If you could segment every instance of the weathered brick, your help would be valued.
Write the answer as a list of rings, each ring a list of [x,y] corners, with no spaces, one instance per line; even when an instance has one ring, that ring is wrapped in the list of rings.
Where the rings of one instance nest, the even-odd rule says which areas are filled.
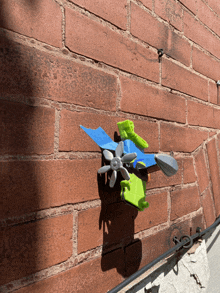
[[[215,56],[219,58],[220,56],[220,43],[217,37],[216,37],[194,18],[188,13],[184,10],[184,35],[188,38],[202,47],[211,53]]]
[[[197,10],[197,3],[196,1],[186,0],[179,0],[180,3],[181,1],[181,3],[195,14],[196,14]]]
[[[34,107],[23,104],[13,102],[9,102],[4,100],[0,100],[0,118],[2,125],[0,129],[0,155],[9,154],[19,154],[23,155],[34,154],[49,154],[53,153],[54,149],[54,133],[55,113],[54,109],[50,109],[45,107]]]
[[[207,1],[210,7],[219,15],[220,15],[220,3],[217,1],[213,0],[209,0]]]
[[[202,148],[197,154],[195,157],[196,169],[197,174],[198,178],[199,188],[201,194],[209,184],[209,179],[207,171],[207,167],[206,165],[204,153]]]
[[[141,3],[146,7],[152,10],[152,0],[140,0]]]
[[[120,243],[122,239],[124,239],[128,237],[132,238],[134,234],[134,219],[137,214],[137,209],[136,209],[121,202],[107,205],[104,211],[99,208],[95,208],[80,212],[78,220],[78,253],[80,253],[96,247],[102,245],[102,244],[106,247],[115,244]]]
[[[193,68],[197,71],[210,78],[217,81],[219,79],[220,63],[220,62],[216,60],[210,56],[204,53],[198,49],[194,47],[193,48],[193,54],[192,58],[193,62]]]
[[[197,217],[192,218],[191,225],[192,225],[191,234],[192,235],[196,233],[197,226],[198,227],[199,227],[203,230],[205,229],[204,220],[204,215],[203,213],[200,215],[195,216]],[[190,235],[189,233],[188,235]]]
[[[84,112],[73,112],[64,110],[61,112],[60,129],[60,137],[59,135],[60,143],[60,151],[100,151],[100,148],[96,144],[79,126],[82,125],[87,128],[96,129],[100,126],[104,129],[107,134],[114,140],[114,134],[116,130],[119,133],[117,125],[117,122],[127,120],[121,117],[108,116],[99,114],[88,113]],[[158,124],[145,121],[137,120],[133,120],[135,128],[135,132],[139,135],[149,143],[149,148],[146,148],[147,152],[156,152],[159,150],[158,135]]]
[[[192,125],[206,126],[207,127],[215,128],[219,129],[220,125],[220,111],[209,106],[208,106],[198,103],[191,101],[189,101],[188,104],[188,123]]]
[[[84,16],[69,8],[66,8],[66,44],[70,50],[75,52],[124,70],[157,82],[159,81],[159,67],[157,54],[144,47],[113,31],[109,28]]]
[[[181,31],[182,29],[182,15],[183,11],[182,10],[182,6],[178,3],[173,0],[155,0],[155,13],[167,21],[177,29]]]
[[[218,94],[219,90],[216,83],[211,81],[209,81],[209,101],[214,104],[218,104]]]
[[[79,64],[72,61],[57,57],[17,43],[8,41],[2,36],[0,47],[0,81],[1,95],[12,95],[30,97],[36,97],[50,99],[62,102],[73,103],[75,104],[113,111],[116,109],[117,85],[117,81],[115,76],[103,72],[84,65]]]
[[[215,138],[213,139],[207,143],[207,148],[209,164],[211,179],[212,183],[212,187],[214,198],[215,207],[217,216],[219,216],[220,214],[220,196],[219,198],[220,192],[220,175],[219,170],[218,157],[216,147],[216,142]]]
[[[6,284],[11,281],[19,279],[51,266],[67,260],[72,254],[72,233],[73,219],[72,215],[65,215],[54,218],[42,220],[32,223],[28,223],[5,228],[1,228],[1,246],[3,249],[3,253],[1,253],[0,284]]]
[[[36,39],[38,40],[57,47],[62,47],[62,13],[59,4],[54,1],[50,0],[40,0],[36,2],[19,1],[11,0],[13,1],[2,0],[0,5],[1,15],[0,26],[19,33]]]
[[[97,178],[97,171],[101,166],[101,159],[83,159],[81,160],[28,161],[4,161],[0,162],[0,177],[1,193],[0,218],[4,218],[21,215],[35,211],[51,207],[60,206],[65,204],[81,202],[99,198]]]
[[[89,249],[97,247],[103,244],[103,233],[102,228],[104,227],[100,227],[99,219],[100,217],[101,209],[102,208],[99,207],[95,208],[91,208],[91,209],[80,212],[79,211],[78,222],[78,253],[89,250]]]
[[[206,101],[208,100],[208,81],[203,78],[176,64],[171,61],[172,60],[163,59],[162,64],[162,83],[163,85],[190,95]]]
[[[167,92],[143,83],[138,82],[125,77],[121,77],[121,90],[122,94],[121,105],[121,110],[127,112],[163,119],[185,123],[186,119],[186,110],[185,99],[176,95]]]
[[[58,293],[62,292],[71,293],[69,292],[84,293],[89,291],[92,292],[103,293],[109,291],[124,280],[120,274],[124,269],[123,253],[121,249],[115,251],[103,256],[86,262],[54,276],[38,282],[18,290],[17,293],[30,293],[28,292],[37,293],[41,292],[54,293]],[[109,268],[105,270],[105,268]]]
[[[142,240],[142,250],[140,250],[140,243],[136,242],[126,247],[125,251],[126,267],[126,272],[128,276],[133,272],[133,267],[136,267],[138,262],[139,264],[140,262],[139,269],[146,265],[161,255],[171,247],[169,247],[168,238],[168,230],[167,229],[161,231]]]
[[[161,193],[154,194],[146,196],[146,200],[149,204],[149,207],[143,211],[142,212],[138,212],[137,218],[135,220],[135,233],[139,232],[140,231],[145,230],[151,227],[156,226],[167,221],[168,220],[167,203],[167,192],[163,192]]]
[[[161,255],[169,249],[174,246],[173,237],[176,236],[179,240],[182,235],[191,235],[196,233],[196,229],[199,225],[203,230],[204,225],[203,220],[203,215],[199,215],[186,221],[173,224],[167,229],[161,231],[153,235],[148,236],[141,241],[142,243],[138,241],[126,247],[125,251],[126,263],[126,270],[127,276],[134,272],[135,268],[137,271],[137,263],[138,265],[140,262],[139,269],[146,265]]]
[[[88,0],[71,0],[71,1],[80,6],[88,10],[110,22],[123,29],[126,29],[127,21],[127,7],[126,9],[127,1],[125,0],[120,1],[114,0],[99,0],[95,2]]]
[[[215,215],[215,209],[214,204],[210,190],[209,188],[208,191],[207,189],[203,195],[202,194],[201,200],[204,214],[206,223],[207,228],[208,227],[213,224],[216,218]]]
[[[178,60],[186,65],[190,65],[190,60],[191,48],[189,43],[185,40],[172,31],[166,26],[148,13],[136,5],[131,2],[131,33],[135,36],[144,41],[157,48],[163,48],[164,52],[165,53],[173,58]]]
[[[170,177],[167,177],[161,170],[153,173],[151,173],[151,180],[147,183],[146,187],[147,191],[149,189],[157,188],[174,185],[181,184],[182,180],[182,163],[181,161],[177,159],[178,167],[179,167],[178,172],[174,175]]]
[[[199,209],[200,207],[199,195],[197,186],[189,188],[186,188],[171,192],[171,213],[170,217],[172,221],[183,216]]]
[[[164,151],[172,151],[187,152],[191,152],[195,150],[202,142],[208,138],[208,132],[196,130],[197,129],[193,129],[186,127],[181,127],[169,124],[161,123],[161,150]]]
[[[187,158],[183,158],[183,182],[184,184],[191,183],[196,181],[196,177],[194,168],[193,159],[192,157],[185,157]]]
[[[197,13],[197,17],[212,30],[218,35],[220,35],[220,18],[208,7],[206,3],[205,3],[201,0],[197,0],[197,5],[198,9]],[[220,10],[219,11],[220,13]]]

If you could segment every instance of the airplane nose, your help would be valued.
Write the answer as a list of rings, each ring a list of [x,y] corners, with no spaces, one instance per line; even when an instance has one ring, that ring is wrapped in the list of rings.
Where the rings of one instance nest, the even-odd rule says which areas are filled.
[[[155,157],[154,157],[157,164],[166,176],[170,177],[177,173],[178,169],[178,165],[176,160],[171,156],[166,154],[155,154]]]

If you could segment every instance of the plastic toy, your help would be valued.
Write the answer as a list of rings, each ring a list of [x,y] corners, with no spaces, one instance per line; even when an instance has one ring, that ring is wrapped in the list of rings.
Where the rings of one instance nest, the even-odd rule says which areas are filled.
[[[173,176],[178,170],[178,164],[174,158],[165,154],[145,154],[143,148],[148,146],[147,142],[144,140],[134,132],[134,125],[132,121],[127,120],[117,123],[122,141],[118,143],[114,142],[105,132],[101,127],[94,129],[89,129],[79,125],[102,150],[103,148],[103,154],[106,160],[110,162],[109,165],[102,166],[97,172],[101,174],[112,170],[112,174],[110,178],[109,186],[113,187],[117,179],[117,173],[119,170],[125,180],[121,181],[121,198],[126,202],[138,208],[138,210],[143,211],[149,205],[145,200],[146,181],[149,181],[149,174],[161,169],[166,176]],[[111,151],[115,151],[115,156],[110,152]]]
[[[125,121],[117,123],[120,134],[122,140],[129,139],[135,143],[138,146],[142,148],[146,148],[148,147],[148,143],[134,132],[134,124],[133,122],[129,120],[125,120]]]
[[[134,160],[137,156],[137,154],[136,153],[132,153],[126,154],[121,158],[123,154],[124,150],[124,144],[122,140],[118,145],[115,151],[115,158],[113,155],[110,151],[106,150],[103,151],[103,154],[106,160],[110,161],[110,165],[108,165],[101,167],[98,171],[98,173],[104,173],[110,170],[114,170],[111,176],[109,186],[112,187],[114,186],[117,178],[117,171],[120,171],[124,179],[129,180],[130,178],[129,172],[128,172],[126,168],[123,167],[123,163],[129,163]]]
[[[139,210],[142,211],[149,206],[149,203],[145,201],[146,181],[142,180],[134,174],[130,174],[130,179],[129,181],[125,180],[120,182],[121,188],[121,199],[134,206]],[[143,166],[145,165],[142,162]],[[149,176],[148,174],[148,178],[149,180]]]

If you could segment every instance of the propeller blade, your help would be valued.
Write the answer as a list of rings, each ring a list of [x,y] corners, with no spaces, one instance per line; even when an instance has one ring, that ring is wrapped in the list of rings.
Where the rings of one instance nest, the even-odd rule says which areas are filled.
[[[111,168],[111,166],[109,165],[107,165],[102,167],[98,170],[99,175],[100,174],[102,174],[110,170]]]
[[[125,180],[130,180],[130,176],[129,173],[126,168],[122,167],[121,166],[120,171],[122,175]]]
[[[112,153],[108,150],[104,150],[103,153],[104,156],[106,160],[111,161],[113,158],[114,157]]]
[[[178,170],[178,166],[177,162],[174,158],[169,155],[165,154],[158,154],[156,155],[155,156],[155,160],[160,168],[166,176],[171,176],[175,174]]]
[[[114,187],[117,177],[117,171],[114,170],[111,176],[110,180],[109,185],[111,188]]]
[[[123,156],[121,161],[124,163],[128,163],[135,159],[137,156],[137,154],[135,153],[128,153],[130,154],[126,154]]]
[[[120,141],[115,151],[116,158],[117,157],[121,157],[124,151],[124,145],[123,141]]]

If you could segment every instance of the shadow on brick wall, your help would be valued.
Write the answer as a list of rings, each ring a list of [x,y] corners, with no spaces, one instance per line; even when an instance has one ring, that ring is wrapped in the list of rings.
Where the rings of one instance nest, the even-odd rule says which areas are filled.
[[[120,274],[124,277],[128,277],[139,269],[142,255],[142,245],[140,239],[134,239],[134,221],[138,214],[138,210],[135,208],[121,201],[120,194],[121,187],[119,182],[123,179],[118,171],[118,177],[113,189],[109,187],[109,176],[111,172],[108,174],[98,175],[98,180],[99,194],[101,201],[101,209],[99,225],[99,229],[103,229],[103,248],[101,266],[102,264],[102,270],[105,271],[116,268],[119,274]],[[136,250],[131,254],[137,256],[131,266],[129,254],[127,252],[127,248],[132,243],[136,244],[132,246]]]
[[[25,103],[25,99],[34,96],[34,88],[29,65],[25,60],[25,52],[21,45],[11,40],[8,36],[8,32],[2,29],[5,25],[7,20],[7,15],[4,15],[4,1],[0,3],[0,221],[1,225],[0,230],[0,286],[8,284],[7,288],[10,289],[14,286],[9,283],[34,273],[39,269],[38,264],[38,227],[32,219],[32,223],[27,224],[25,217],[38,207],[39,195],[37,180],[35,175],[33,162],[26,159],[27,155],[35,153],[34,135],[32,127],[35,114],[35,109]]]

